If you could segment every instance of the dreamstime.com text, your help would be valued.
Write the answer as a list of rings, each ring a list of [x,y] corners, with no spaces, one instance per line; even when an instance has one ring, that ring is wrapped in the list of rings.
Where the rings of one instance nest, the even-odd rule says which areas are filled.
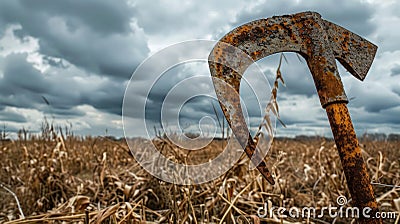
[[[343,196],[339,196],[337,199],[338,206],[334,206],[322,207],[317,209],[313,207],[301,207],[303,208],[293,207],[289,208],[273,206],[268,206],[268,203],[265,203],[263,207],[259,207],[257,211],[257,215],[261,218],[265,218],[267,217],[271,218],[275,217],[280,218],[320,218],[328,216],[332,218],[357,218],[361,217],[370,218],[396,219],[397,212],[379,212],[373,213],[371,208],[367,207],[360,209],[356,207],[344,207],[347,203],[347,199]]]

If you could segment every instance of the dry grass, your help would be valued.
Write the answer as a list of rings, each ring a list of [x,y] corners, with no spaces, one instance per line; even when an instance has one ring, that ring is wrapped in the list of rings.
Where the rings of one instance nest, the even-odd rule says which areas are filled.
[[[326,216],[318,220],[263,218],[257,217],[257,210],[266,203],[275,206],[292,207],[313,206],[317,208],[330,205],[335,207],[337,196],[342,195],[350,198],[338,156],[333,142],[322,138],[302,140],[285,139],[275,140],[268,163],[278,182],[275,186],[269,185],[256,170],[248,170],[249,159],[243,156],[234,167],[223,176],[211,182],[193,186],[178,186],[162,182],[151,176],[139,166],[131,156],[125,142],[99,138],[47,135],[26,140],[0,142],[0,180],[3,185],[0,189],[0,222],[13,223],[34,223],[38,222],[55,223],[130,223],[153,222],[188,223],[263,223],[293,223],[297,222],[326,223],[347,223],[351,221],[343,218],[334,220]],[[392,186],[400,184],[400,141],[371,141],[365,140],[363,144],[364,154],[373,182],[387,185],[374,185],[375,192],[382,210],[400,212],[400,189]],[[158,140],[156,144],[163,147],[164,153],[175,156],[178,161],[190,156],[192,160],[204,161],[207,154],[212,158],[221,151],[221,142],[214,142],[204,150],[190,154],[176,148],[166,141]],[[15,193],[19,200],[21,209],[26,217],[22,219],[15,199],[6,188]],[[146,141],[142,139],[134,139],[135,147],[141,148]],[[393,223],[393,219],[385,222]]]

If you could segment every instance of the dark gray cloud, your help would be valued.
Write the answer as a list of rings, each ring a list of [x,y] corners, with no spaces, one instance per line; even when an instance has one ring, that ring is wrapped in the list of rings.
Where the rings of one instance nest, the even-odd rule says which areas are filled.
[[[255,5],[239,13],[234,24],[232,25],[236,26],[256,19],[267,18],[275,15],[290,14],[305,11],[315,11],[321,14],[324,19],[329,20],[350,30],[360,35],[365,36],[370,34],[375,30],[376,26],[371,20],[373,15],[374,9],[372,5],[365,4],[360,1],[348,1],[344,0],[332,1],[304,0],[297,2],[289,0],[285,0],[281,1],[265,1]]]
[[[43,74],[27,61],[27,53],[11,54],[5,58],[4,63],[3,77],[0,78],[0,104],[13,107],[37,109],[46,113],[62,116],[83,116],[85,113],[74,108],[79,105],[90,105],[100,110],[111,113],[121,115],[122,101],[125,87],[123,82],[106,78],[100,81],[96,80],[89,86],[91,81],[82,82],[66,77],[58,77],[69,74],[64,73],[56,74],[56,77],[49,74]],[[43,97],[48,101],[49,105],[47,105]]]
[[[74,108],[55,108],[50,105],[51,106],[40,106],[36,108],[39,109],[46,114],[51,116],[52,117],[63,119],[75,118],[76,117],[81,117],[86,115],[86,112],[82,110]]]
[[[108,82],[104,82],[97,86],[93,92],[86,92],[86,95],[83,95],[80,103],[91,105],[97,109],[108,112],[113,114],[120,115],[122,114],[122,104],[124,93],[125,87],[126,87],[123,83],[110,80]]]
[[[16,94],[22,91],[38,93],[38,94],[45,93],[49,87],[49,83],[44,79],[42,74],[37,69],[33,68],[31,64],[26,61],[27,54],[12,54],[6,57],[5,63],[4,72],[1,84],[3,89],[7,91],[5,92],[11,94]]]
[[[33,68],[31,64],[26,61],[27,54],[11,54],[5,58],[4,63],[3,77],[0,78],[0,104],[8,106],[20,107],[25,108],[33,108],[33,105],[41,101],[40,95],[46,92],[49,87],[49,83],[44,79],[42,75],[37,69]]]
[[[363,109],[357,109],[350,111],[357,116],[352,116],[354,117],[354,121],[360,124],[366,125],[367,124],[371,127],[375,126],[378,127],[381,125],[384,126],[389,127],[393,125],[399,125],[400,123],[400,106],[396,106],[398,107],[393,107],[389,109],[383,110],[382,109],[381,113],[369,112]]]
[[[197,126],[202,118],[207,116],[213,119],[216,123],[218,125],[217,119],[221,119],[221,123],[224,118],[221,108],[216,100],[206,96],[199,96],[194,98],[193,98],[186,102],[181,108],[178,112],[179,114],[179,121],[181,125],[188,126],[192,125]],[[214,104],[217,114],[214,113],[212,106]]]
[[[160,124],[162,119],[161,116],[164,112],[163,120],[170,121],[179,120],[180,124],[191,125],[196,125],[203,118],[207,116],[211,117],[218,124],[217,117],[224,119],[222,112],[216,97],[211,79],[208,72],[203,69],[209,70],[207,64],[203,62],[194,64],[190,63],[175,67],[167,71],[159,77],[152,86],[146,99],[146,109],[145,107],[146,122]],[[240,93],[242,97],[242,102],[246,109],[245,114],[251,118],[255,117],[261,119],[263,115],[263,111],[269,97],[268,93],[271,91],[265,79],[264,84],[254,74],[248,74],[242,83]],[[131,83],[133,90],[141,90],[141,97],[147,90],[141,88],[141,83]],[[139,105],[143,98],[136,98],[130,97],[130,100],[139,102],[137,103],[129,102],[133,105]],[[141,108],[136,108],[135,112],[131,111],[131,114],[140,115]],[[260,99],[255,96],[255,90],[263,93]],[[214,104],[217,116],[215,114],[212,104]],[[172,97],[167,95],[172,93]]]
[[[349,97],[356,96],[350,102],[351,107],[360,107],[364,108],[367,112],[378,113],[396,106],[400,105],[400,97],[389,88],[385,86],[378,83],[372,83],[374,84],[362,85],[353,85],[350,92]]]
[[[136,19],[140,27],[142,27],[147,34],[159,36],[168,40],[173,36],[174,37],[180,36],[177,41],[186,40],[190,38],[204,38],[212,33],[220,30],[230,22],[237,13],[246,3],[239,0],[223,0],[219,1],[207,0],[197,3],[190,1],[183,2],[179,1],[174,1],[166,2],[162,0],[156,0],[152,1],[136,1],[133,10]],[[178,30],[180,35],[175,35]]]
[[[285,86],[284,87],[280,81],[279,84],[279,92],[284,93],[299,95],[304,95],[308,97],[316,94],[315,86],[310,72],[307,64],[303,58],[294,53],[290,53],[286,52],[284,56],[287,60],[283,59],[281,65],[280,70],[282,75],[285,82]],[[267,76],[272,86],[276,76],[276,71],[279,64],[280,54],[275,54],[263,59],[258,62],[261,66],[268,66],[267,70],[264,71]]]
[[[27,119],[22,114],[10,111],[7,111],[4,110],[0,111],[0,120],[3,121],[9,121],[13,122],[22,123],[27,122]]]
[[[400,75],[400,65],[398,64],[396,64],[390,71],[391,73],[390,74],[391,76],[395,76]]]
[[[400,98],[400,85],[399,82],[396,86],[395,84],[393,88],[392,91],[398,95]]]
[[[38,13],[44,15],[50,16],[65,17],[67,22],[68,28],[72,31],[77,30],[83,24],[96,32],[100,32],[104,34],[115,33],[130,33],[130,21],[132,13],[128,4],[123,1],[118,2],[110,1],[102,1],[94,0],[84,1],[68,0],[60,2],[56,2],[49,0],[39,0],[37,1],[18,1],[21,6],[22,7]]]
[[[45,64],[50,65],[50,66],[59,68],[64,69],[68,68],[68,64],[67,66],[65,60],[61,59],[57,59],[49,56],[43,56],[43,60]]]
[[[124,78],[129,78],[135,67],[145,58],[149,51],[144,34],[139,27],[132,25],[132,8],[124,1],[114,2],[106,0],[75,1],[69,0],[58,3],[50,0],[30,1],[7,0],[0,3],[0,20],[4,30],[4,24],[19,24],[22,28],[14,32],[20,37],[31,36],[39,39],[39,52],[46,56],[50,56],[63,59],[90,72],[105,75]]]
[[[95,83],[89,88],[85,87],[86,83],[70,82],[65,86],[65,84],[53,82],[53,87],[49,93],[44,95],[50,101],[50,108],[53,108],[52,113],[61,114],[64,109],[66,113],[77,116],[84,113],[73,108],[79,105],[90,105],[99,110],[117,115],[121,115],[122,102],[124,93],[125,86],[124,83],[113,80],[105,79],[103,82]],[[62,87],[63,91],[59,91]]]
[[[60,2],[48,0],[29,1],[15,0],[0,1],[0,39],[11,25],[16,25],[12,33],[24,45],[33,40],[37,42],[37,49],[31,49],[24,53],[24,47],[13,47],[5,40],[0,47],[0,119],[21,124],[32,124],[31,117],[21,114],[15,108],[29,109],[62,119],[77,119],[76,126],[85,134],[104,134],[112,119],[119,119],[126,81],[140,62],[149,55],[149,51],[181,41],[196,38],[219,38],[238,25],[261,18],[304,11],[317,11],[326,19],[368,38],[372,38],[379,47],[377,59],[382,58],[387,51],[393,52],[393,57],[383,60],[370,72],[373,80],[362,85],[345,84],[349,97],[355,97],[349,104],[355,122],[360,130],[371,125],[390,127],[395,131],[399,123],[400,88],[396,83],[400,73],[400,66],[387,62],[390,66],[385,69],[386,61],[397,61],[395,52],[398,48],[396,32],[388,32],[386,25],[393,28],[394,20],[375,5],[360,1],[325,1],[311,0],[293,1],[289,0],[248,2],[223,0],[219,1],[208,0],[201,2],[132,1],[132,6],[125,1],[93,0],[84,1],[68,0]],[[312,77],[304,60],[300,62],[295,54],[287,53],[288,63],[283,62],[281,69],[287,87],[280,86],[278,96],[282,120],[287,125],[287,129],[279,128],[278,132],[292,135],[301,134],[329,134],[330,130],[325,114],[319,103]],[[133,112],[144,109],[135,107],[135,102],[147,101],[146,117],[150,126],[159,125],[161,118],[161,108],[168,92],[180,81],[201,72],[208,76],[208,69],[199,70],[182,68],[169,70],[153,87],[148,97],[143,85],[150,80],[145,76],[135,80]],[[179,120],[183,126],[196,125],[203,116],[215,117],[211,102],[216,106],[218,116],[223,117],[218,103],[209,97],[199,97],[189,100],[183,105],[177,104],[193,90],[207,89],[209,83],[197,82],[181,86],[167,103],[171,106],[166,114],[167,122],[179,112]],[[263,112],[251,91],[241,89],[241,95],[247,107],[252,126],[257,126]],[[258,62],[272,85],[280,55],[274,55]],[[262,103],[266,103],[270,89],[263,87],[261,82],[250,73],[248,79],[256,79],[253,85],[263,90]],[[108,128],[109,133],[119,133],[122,127],[115,125]],[[191,49],[177,49],[175,55],[187,54]],[[169,64],[171,58],[164,58],[159,65]],[[394,7],[389,13],[397,15]],[[46,104],[42,97],[46,98],[50,105]]]

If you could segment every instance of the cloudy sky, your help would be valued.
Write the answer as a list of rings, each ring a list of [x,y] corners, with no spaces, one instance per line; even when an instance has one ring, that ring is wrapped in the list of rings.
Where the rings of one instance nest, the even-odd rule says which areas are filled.
[[[78,134],[102,135],[107,134],[123,136],[123,126],[121,117],[124,92],[133,73],[140,63],[163,48],[184,41],[196,39],[217,40],[236,26],[256,19],[304,11],[317,11],[326,19],[342,26],[368,39],[380,48],[365,82],[360,82],[339,66],[347,94],[350,99],[349,107],[358,135],[368,132],[400,133],[400,15],[400,2],[395,0],[344,0],[328,1],[306,0],[268,0],[252,1],[226,0],[185,1],[141,0],[126,1],[102,0],[65,0],[61,1],[45,0],[1,0],[0,5],[0,123],[10,134],[23,127],[33,132],[38,131],[45,116],[60,126],[71,125],[74,132]],[[329,135],[330,129],[325,113],[321,107],[306,64],[294,54],[288,53],[281,69],[287,86],[279,88],[279,101],[281,117],[287,128],[277,125],[277,135]],[[209,75],[203,65],[192,64],[167,71],[153,87],[149,96],[146,117],[149,126],[156,125],[160,116],[159,108],[172,86],[197,72],[205,76]],[[215,117],[210,100],[200,96],[189,100],[183,105],[177,105],[181,110],[179,117],[185,128],[197,123],[205,116]],[[264,74],[272,83],[279,57],[273,56],[258,62]],[[181,92],[190,94],[190,90],[209,86],[206,79],[196,80],[197,86],[183,85],[179,87]],[[251,124],[259,122],[260,112],[249,110]],[[131,79],[137,85],[152,81],[135,77]],[[243,98],[251,101],[251,91],[244,91]],[[136,99],[146,96],[139,88]],[[164,125],[174,123],[167,119]],[[132,135],[141,133],[132,131]]]

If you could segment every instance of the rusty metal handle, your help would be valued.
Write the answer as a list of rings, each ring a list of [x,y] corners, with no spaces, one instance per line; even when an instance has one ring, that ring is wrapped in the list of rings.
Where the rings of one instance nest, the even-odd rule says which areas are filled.
[[[368,213],[371,217],[375,217],[377,211],[379,211],[377,203],[374,196],[374,192],[371,184],[366,165],[363,160],[361,151],[352,123],[349,112],[345,103],[330,104],[326,108],[327,115],[329,120],[339,154],[341,162],[346,178],[348,187],[355,206],[359,208],[360,213],[362,216],[364,209],[372,209]],[[377,223],[382,223],[382,219],[367,219],[361,216],[358,223],[366,223],[370,224]]]
[[[354,76],[360,80],[364,79],[373,61],[377,48],[374,44],[351,32],[337,25],[322,19],[318,13],[312,12],[305,12],[292,15],[279,16],[253,21],[236,28],[223,37],[214,48],[210,55],[210,70],[213,77],[214,86],[222,109],[236,137],[250,158],[254,157],[255,146],[243,117],[238,94],[231,94],[228,89],[239,92],[240,82],[243,72],[255,61],[278,52],[296,52],[303,56],[306,60],[314,81],[322,107],[326,109],[351,194],[355,205],[361,209],[368,207],[372,209],[371,217],[377,212],[378,208],[365,164],[362,156],[346,104],[348,101],[338,71],[335,60],[336,59]],[[272,184],[273,180],[264,163],[261,163],[258,168],[263,175]],[[361,216],[360,223],[381,223],[382,219],[367,219]],[[242,57],[235,49],[238,49],[246,55]]]

